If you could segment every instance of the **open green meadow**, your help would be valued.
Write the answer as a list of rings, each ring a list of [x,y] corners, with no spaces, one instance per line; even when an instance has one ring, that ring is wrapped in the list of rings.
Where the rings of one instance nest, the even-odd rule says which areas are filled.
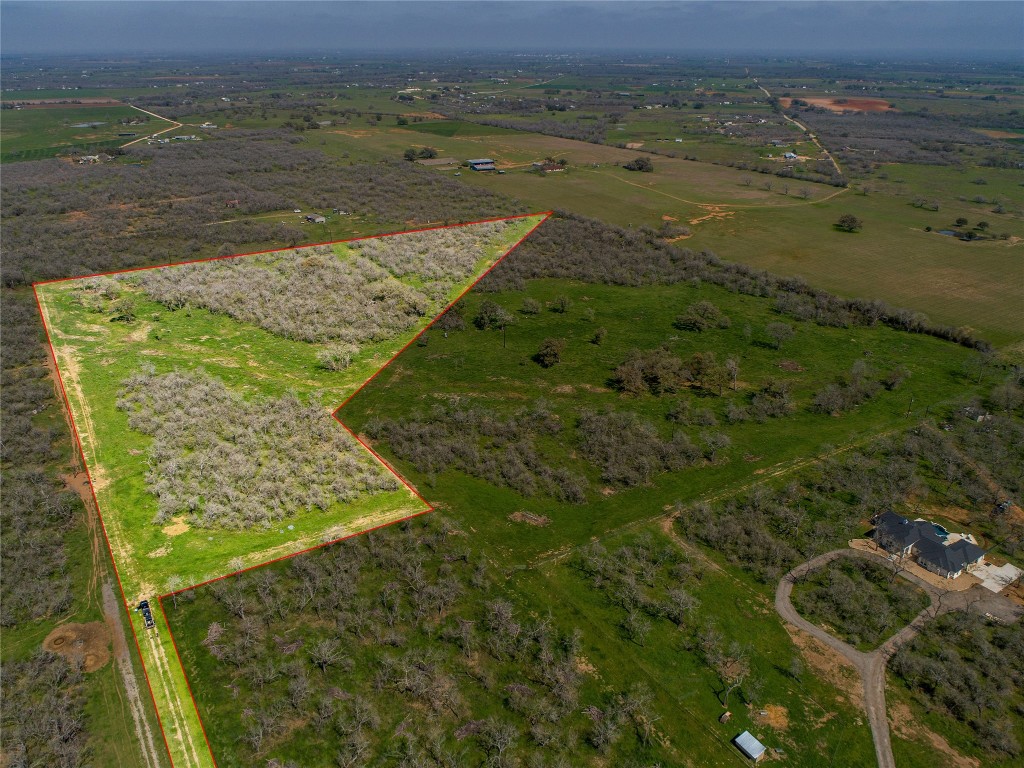
[[[431,500],[436,489],[472,528],[496,562],[513,571],[545,553],[570,549],[605,531],[663,514],[663,506],[724,493],[840,446],[867,440],[903,426],[964,392],[962,366],[974,353],[942,341],[883,328],[838,329],[797,322],[794,337],[779,351],[765,343],[764,328],[778,318],[768,302],[707,285],[648,286],[641,289],[536,279],[526,293],[550,308],[558,296],[567,296],[573,304],[565,314],[548,311],[530,317],[519,313],[523,293],[487,295],[520,318],[505,333],[469,329],[442,337],[432,333],[429,345],[410,347],[339,414],[357,432],[374,418],[407,419],[427,416],[435,406],[453,400],[490,408],[505,416],[541,400],[558,415],[564,429],[557,439],[543,441],[545,455],[602,486],[595,469],[573,454],[576,419],[581,410],[628,410],[653,423],[664,437],[679,428],[665,418],[680,398],[711,410],[730,438],[729,460],[659,476],[652,486],[589,495],[585,508],[539,495],[526,500],[519,494],[452,470],[428,479],[430,485],[401,458],[393,462]],[[739,360],[741,389],[714,398],[695,389],[671,396],[627,398],[610,387],[609,380],[630,351],[663,347],[684,359],[711,349],[720,361],[732,355]],[[811,395],[844,373],[859,359],[880,371],[903,363],[912,373],[901,389],[884,393],[838,418],[809,412]],[[724,426],[728,402],[752,394],[768,377],[786,381],[798,408],[789,417]],[[688,305],[702,299],[710,300],[731,318],[731,328],[694,333],[674,329],[673,321]],[[546,370],[531,360],[544,338],[564,338],[566,346],[560,363]],[[532,513],[548,516],[553,522],[545,527],[518,526],[507,518],[525,506]],[[465,316],[472,319],[484,297],[477,291],[464,298]],[[601,326],[609,332],[601,345],[590,343]]]
[[[150,132],[147,122],[134,125],[120,124],[120,120],[150,121],[149,117],[128,106],[53,105],[44,108],[4,109],[0,118],[0,139],[3,149],[0,158],[3,162],[51,157],[67,150],[96,151],[122,145],[133,137],[119,137],[118,133],[133,133],[139,136]]]
[[[485,174],[449,167],[437,173],[461,172],[461,181],[515,197],[532,207],[568,210],[626,227],[658,227],[667,221],[691,228],[693,235],[678,244],[695,250],[708,249],[721,257],[785,275],[799,276],[824,289],[851,298],[877,298],[927,314],[934,322],[971,328],[994,345],[1014,349],[1024,340],[1024,319],[1019,281],[1005,279],[1021,271],[1017,252],[1024,233],[1019,172],[989,168],[958,169],[904,164],[888,166],[848,190],[795,179],[783,179],[680,157],[690,151],[711,160],[704,148],[733,145],[724,139],[687,138],[685,144],[659,143],[657,147],[676,148],[680,158],[654,156],[655,173],[632,173],[619,168],[638,152],[562,138],[445,121],[406,125],[344,126],[324,130],[309,139],[328,152],[363,158],[399,157],[406,148],[434,147],[443,158],[493,157],[505,175]],[[966,242],[937,233],[963,216],[970,229],[986,221],[988,239]],[[543,176],[527,172],[531,163],[550,157],[568,160],[568,170]],[[836,231],[833,225],[846,212],[863,220],[863,230],[853,234]]]

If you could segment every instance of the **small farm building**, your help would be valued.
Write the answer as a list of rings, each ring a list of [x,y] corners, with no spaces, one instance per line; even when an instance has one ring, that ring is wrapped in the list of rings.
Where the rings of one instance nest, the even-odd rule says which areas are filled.
[[[732,741],[743,754],[754,762],[758,762],[766,754],[766,747],[747,731],[744,731]]]
[[[311,223],[320,224],[325,223],[326,219],[324,216],[311,214],[305,216],[305,220]]]
[[[492,171],[496,169],[495,164],[493,159],[488,159],[471,159],[467,161],[471,170],[478,171]]]

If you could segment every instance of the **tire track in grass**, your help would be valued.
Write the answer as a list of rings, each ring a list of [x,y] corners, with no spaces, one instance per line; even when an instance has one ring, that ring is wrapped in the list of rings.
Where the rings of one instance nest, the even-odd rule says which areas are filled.
[[[174,738],[179,743],[182,755],[188,760],[184,765],[191,766],[201,766],[206,765],[200,758],[192,737],[192,730],[188,725],[187,718],[174,684],[174,678],[159,635],[160,625],[154,630],[145,630],[146,645],[150,656],[156,663],[157,673],[167,705],[165,710],[171,717],[171,726],[174,732]],[[181,768],[185,768],[181,764],[177,764]]]
[[[146,713],[125,637],[125,630],[121,620],[120,605],[109,581],[104,581],[102,587],[102,597],[104,614],[113,636],[115,666],[123,682],[138,744],[142,753],[146,768],[159,768],[161,764],[158,756],[159,752]]]

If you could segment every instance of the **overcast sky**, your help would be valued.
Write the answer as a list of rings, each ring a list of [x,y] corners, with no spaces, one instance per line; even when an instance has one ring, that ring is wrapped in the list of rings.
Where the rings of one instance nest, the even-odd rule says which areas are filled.
[[[508,51],[593,52],[629,50],[677,54],[806,53],[869,54],[879,58],[918,57],[1024,57],[1024,1],[876,2],[854,0],[847,2],[771,2],[647,2],[640,0],[613,2],[557,2],[509,0],[495,2],[413,1],[330,2],[233,0],[213,2],[174,0],[91,1],[0,0],[0,51],[5,56],[25,54],[315,54],[410,51]]]

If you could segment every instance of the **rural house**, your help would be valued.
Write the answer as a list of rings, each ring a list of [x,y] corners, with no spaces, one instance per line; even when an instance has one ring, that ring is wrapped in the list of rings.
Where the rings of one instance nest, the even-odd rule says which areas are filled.
[[[478,171],[492,171],[496,169],[495,164],[493,159],[483,158],[485,159],[471,159],[467,161],[471,170]]]
[[[877,544],[888,552],[901,556],[911,555],[924,568],[945,578],[955,578],[967,571],[971,571],[984,561],[985,552],[972,541],[970,535],[950,534],[944,528],[926,520],[910,520],[888,510],[873,520],[875,527],[872,537]]]
[[[304,217],[307,222],[317,224],[322,224],[326,222],[326,218],[321,215],[310,214]]]

